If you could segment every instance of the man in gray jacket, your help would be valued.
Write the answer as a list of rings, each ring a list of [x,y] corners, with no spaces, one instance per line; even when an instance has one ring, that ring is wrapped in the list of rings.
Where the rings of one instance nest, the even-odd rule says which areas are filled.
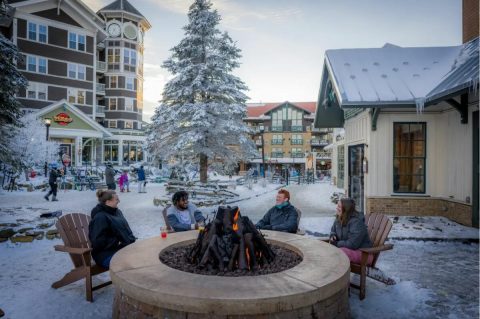
[[[114,190],[116,189],[115,176],[116,172],[111,163],[108,163],[105,172],[105,176],[106,184],[109,190]]]
[[[167,218],[170,225],[176,232],[192,230],[205,225],[205,218],[202,214],[197,208],[194,204],[188,202],[188,193],[185,191],[177,191],[172,197],[172,203],[174,204],[167,209]]]
[[[272,230],[285,232],[296,233],[298,226],[298,214],[294,206],[290,204],[290,193],[284,189],[280,189],[276,197],[276,205],[270,209],[260,221],[255,225],[259,229]]]

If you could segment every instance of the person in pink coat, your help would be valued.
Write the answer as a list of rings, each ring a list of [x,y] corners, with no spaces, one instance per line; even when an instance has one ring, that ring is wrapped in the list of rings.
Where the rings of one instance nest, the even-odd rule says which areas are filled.
[[[129,188],[128,171],[126,170],[125,169],[120,177],[119,181],[120,191],[123,192],[125,191],[125,187],[127,192],[130,192]]]

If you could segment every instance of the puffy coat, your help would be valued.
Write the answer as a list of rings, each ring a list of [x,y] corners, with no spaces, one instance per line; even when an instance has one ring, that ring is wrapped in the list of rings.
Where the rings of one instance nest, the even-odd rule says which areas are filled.
[[[92,245],[92,256],[97,264],[101,264],[105,259],[124,247],[136,241],[127,221],[124,217],[121,211],[117,208],[113,208],[103,204],[98,204],[91,212],[91,216],[92,218],[89,225],[89,239]]]
[[[296,233],[298,226],[298,214],[294,206],[289,203],[285,207],[279,208],[276,206],[272,207],[265,215],[255,226],[259,229],[263,229],[279,231],[294,233]]]
[[[345,247],[354,250],[361,248],[368,248],[373,247],[369,237],[363,214],[358,212],[354,212],[350,217],[350,218],[345,226],[342,226],[339,219],[337,218],[332,226],[331,230],[330,237],[334,235],[337,237],[336,247]]]

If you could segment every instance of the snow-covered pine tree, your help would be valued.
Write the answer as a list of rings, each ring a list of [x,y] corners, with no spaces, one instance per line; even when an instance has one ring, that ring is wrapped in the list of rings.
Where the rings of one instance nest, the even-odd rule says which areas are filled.
[[[243,122],[246,112],[246,104],[247,96],[242,92],[248,89],[240,79],[232,74],[232,70],[239,66],[240,51],[226,32],[222,33],[218,28],[220,17],[217,11],[212,9],[212,3],[207,0],[195,0],[188,12],[189,23],[184,27],[185,36],[178,45],[172,48],[173,55],[162,65],[175,76],[165,86],[161,105],[157,107],[149,132],[148,141],[149,149],[152,155],[166,159],[176,156],[200,161],[200,181],[207,182],[208,160],[221,160],[226,164],[249,158],[256,154],[255,146],[248,136],[249,129]]]
[[[10,158],[10,153],[7,147],[8,141],[12,135],[11,126],[19,126],[20,110],[21,105],[17,100],[15,96],[19,89],[26,87],[28,82],[25,78],[18,70],[15,64],[16,62],[21,60],[21,56],[16,46],[0,33],[0,162],[9,162]]]
[[[27,113],[21,118],[19,128],[9,124],[9,129],[13,132],[12,137],[8,140],[7,147],[10,153],[11,159],[11,164],[17,171],[26,170],[36,165],[42,165],[46,162],[58,161],[59,147],[58,143],[51,141],[46,141],[46,128],[42,121],[35,116],[35,113]]]

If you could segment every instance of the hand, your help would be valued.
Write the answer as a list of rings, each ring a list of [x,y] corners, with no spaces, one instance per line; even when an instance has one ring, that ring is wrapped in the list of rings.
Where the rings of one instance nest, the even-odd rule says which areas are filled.
[[[335,244],[337,241],[337,237],[335,235],[331,235],[329,241],[330,244]]]

